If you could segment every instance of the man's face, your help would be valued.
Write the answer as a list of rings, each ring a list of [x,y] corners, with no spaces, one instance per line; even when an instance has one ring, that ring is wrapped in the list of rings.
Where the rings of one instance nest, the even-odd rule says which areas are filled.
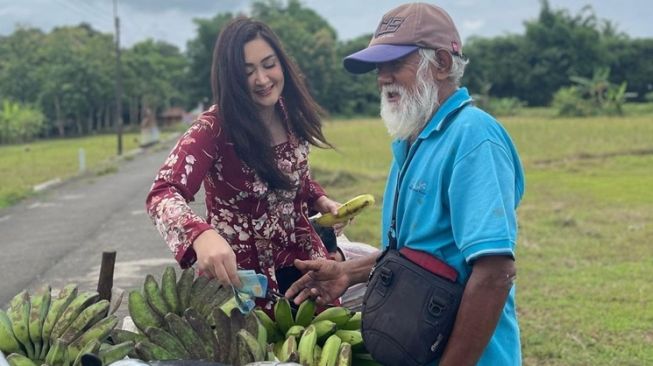
[[[378,73],[377,79],[381,94],[381,115],[390,135],[394,138],[399,139],[415,138],[432,115],[438,104],[438,88],[428,66],[421,69],[419,68],[421,57],[417,51],[401,59],[377,65]]]

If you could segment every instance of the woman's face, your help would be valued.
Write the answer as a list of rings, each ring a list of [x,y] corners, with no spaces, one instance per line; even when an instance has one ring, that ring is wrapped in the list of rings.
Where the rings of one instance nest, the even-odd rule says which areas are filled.
[[[247,76],[248,87],[251,97],[255,104],[261,109],[266,109],[275,106],[282,92],[284,85],[284,74],[280,62],[271,46],[262,37],[258,37],[244,44],[245,71]]]

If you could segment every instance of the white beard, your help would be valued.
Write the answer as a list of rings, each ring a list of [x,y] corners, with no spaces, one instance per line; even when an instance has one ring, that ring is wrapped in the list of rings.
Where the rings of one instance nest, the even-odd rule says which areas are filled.
[[[438,87],[435,82],[422,77],[418,74],[416,78],[419,82],[415,92],[409,93],[406,89],[395,84],[389,85],[384,85],[381,90],[381,110],[380,114],[391,137],[403,140],[416,137],[431,117],[438,106]],[[400,97],[399,104],[394,104],[387,101],[388,93],[397,93]]]

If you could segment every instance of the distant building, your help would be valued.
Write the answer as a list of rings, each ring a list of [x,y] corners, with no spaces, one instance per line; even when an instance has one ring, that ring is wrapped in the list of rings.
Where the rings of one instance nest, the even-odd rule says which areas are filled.
[[[187,113],[183,108],[179,107],[171,107],[166,110],[161,114],[160,118],[161,122],[161,126],[169,126],[183,121],[185,116]]]

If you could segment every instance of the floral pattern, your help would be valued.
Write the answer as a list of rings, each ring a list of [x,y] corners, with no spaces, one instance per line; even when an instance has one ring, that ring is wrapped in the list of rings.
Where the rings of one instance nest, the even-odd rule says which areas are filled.
[[[196,260],[191,244],[205,230],[214,229],[229,242],[236,255],[239,268],[255,270],[266,275],[273,290],[278,290],[275,274],[277,269],[293,265],[293,259],[314,259],[326,257],[326,249],[308,221],[308,210],[320,196],[326,195],[324,191],[310,176],[308,160],[309,144],[290,133],[287,142],[274,147],[277,163],[280,169],[291,178],[293,190],[273,190],[250,168],[237,157],[233,144],[229,142],[218,120],[215,105],[201,115],[179,140],[157,174],[146,203],[148,213],[182,268],[190,267]],[[206,194],[206,217],[201,217],[192,211],[188,204],[203,184]]]

